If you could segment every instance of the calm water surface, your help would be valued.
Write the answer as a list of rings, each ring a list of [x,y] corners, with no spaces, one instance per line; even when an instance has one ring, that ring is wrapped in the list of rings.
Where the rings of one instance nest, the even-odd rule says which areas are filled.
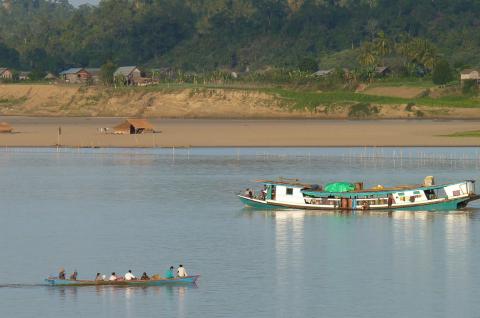
[[[480,206],[474,203],[467,211],[446,213],[406,212],[363,214],[312,213],[300,211],[266,212],[244,209],[235,196],[236,192],[253,185],[256,178],[297,177],[309,182],[322,183],[338,180],[365,180],[366,185],[420,183],[425,175],[434,175],[440,183],[480,177],[478,150],[458,148],[406,149],[288,149],[90,150],[57,152],[38,149],[0,150],[0,244],[0,311],[2,317],[331,317],[480,317]],[[124,274],[129,268],[136,272],[163,273],[170,265],[185,264],[188,272],[202,274],[198,287],[102,288],[54,288],[39,285],[44,277],[64,266],[68,272],[78,268],[80,278],[93,278],[96,272]]]

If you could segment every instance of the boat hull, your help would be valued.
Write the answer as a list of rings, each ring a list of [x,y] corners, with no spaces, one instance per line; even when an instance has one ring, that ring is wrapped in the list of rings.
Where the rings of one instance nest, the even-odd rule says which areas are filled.
[[[200,276],[198,275],[180,278],[170,279],[142,280],[118,281],[101,281],[79,280],[62,280],[54,278],[49,278],[45,279],[45,283],[50,286],[153,286],[176,285],[182,285],[195,284]]]
[[[450,211],[465,208],[469,202],[480,198],[477,194],[476,196],[471,196],[459,198],[438,202],[413,204],[409,205],[386,207],[372,207],[367,210],[407,211]],[[247,206],[257,209],[267,209],[271,210],[286,209],[299,209],[310,210],[333,211],[349,211],[362,210],[361,208],[357,209],[343,209],[336,207],[329,208],[318,206],[303,204],[293,204],[259,200],[250,198],[243,196],[239,196],[240,201]]]

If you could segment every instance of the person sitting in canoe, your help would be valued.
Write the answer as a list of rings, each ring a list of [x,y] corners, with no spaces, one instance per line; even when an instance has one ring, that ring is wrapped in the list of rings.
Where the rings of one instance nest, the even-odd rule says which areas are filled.
[[[148,273],[144,272],[141,277],[141,280],[150,280],[150,277],[146,274]]]
[[[58,277],[61,280],[65,280],[66,278],[65,269],[62,267],[59,272]]]
[[[187,277],[188,275],[185,269],[182,264],[180,264],[177,270],[177,277]]]
[[[95,281],[103,281],[103,279],[101,273],[97,273],[95,279]]]
[[[112,272],[111,277],[110,275],[109,281],[116,281],[117,280],[117,276],[116,276],[115,272]]]
[[[69,279],[72,280],[77,280],[78,273],[76,269],[70,276]]]
[[[174,267],[172,265],[169,270],[167,270],[165,274],[165,278],[170,279],[174,279],[175,277],[174,271]]]
[[[133,275],[131,270],[130,270],[124,275],[124,279],[128,281],[132,280],[136,280],[136,277]]]

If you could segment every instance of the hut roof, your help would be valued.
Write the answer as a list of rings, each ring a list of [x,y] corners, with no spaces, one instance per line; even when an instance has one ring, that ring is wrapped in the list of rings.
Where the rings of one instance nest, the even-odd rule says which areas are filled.
[[[0,125],[0,133],[5,133],[14,131],[13,130],[13,129],[9,124],[5,122],[1,122]]]
[[[57,79],[57,77],[53,74],[49,72],[44,78],[45,79]]]
[[[83,68],[71,68],[66,70],[65,70],[60,73],[60,75],[75,74],[79,73],[81,71],[85,69]]]
[[[0,67],[0,75],[4,73],[4,72],[8,70],[8,68],[4,68]]]
[[[316,72],[312,74],[315,76],[320,76],[318,77],[326,76],[333,73],[334,71],[334,69],[330,69],[328,70],[319,70]]]
[[[462,75],[466,75],[471,73],[475,71],[479,72],[478,71],[480,70],[474,69],[465,69],[461,71],[461,72]]]
[[[98,76],[100,74],[101,70],[100,68],[85,68],[85,70],[93,76]]]
[[[145,119],[126,119],[124,122],[114,127],[113,129],[120,132],[123,131],[128,131],[130,130],[130,126],[133,126],[136,130],[141,129],[145,131],[154,131],[154,126]]]
[[[386,73],[390,71],[390,68],[387,66],[377,66],[379,67],[375,67],[375,72],[378,74],[382,74]]]
[[[122,75],[126,77],[130,75],[137,67],[135,66],[127,66],[123,67],[120,67],[115,71],[114,76],[120,76]]]

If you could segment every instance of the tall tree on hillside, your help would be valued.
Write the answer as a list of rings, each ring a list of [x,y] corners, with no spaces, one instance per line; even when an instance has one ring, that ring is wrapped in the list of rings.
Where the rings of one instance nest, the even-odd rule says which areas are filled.
[[[453,80],[453,76],[452,71],[448,62],[448,61],[442,59],[436,63],[432,73],[432,79],[433,83],[439,85],[443,85]]]

